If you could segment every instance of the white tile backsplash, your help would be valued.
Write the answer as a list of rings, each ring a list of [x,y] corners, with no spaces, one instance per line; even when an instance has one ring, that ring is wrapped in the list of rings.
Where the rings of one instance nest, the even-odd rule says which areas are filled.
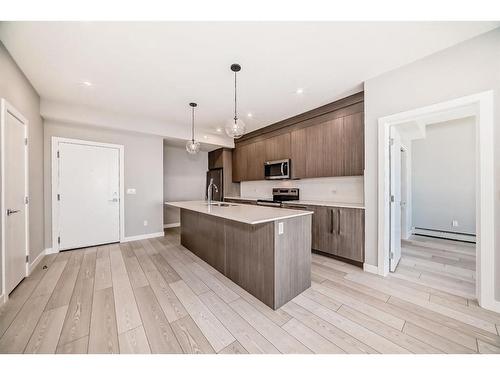
[[[240,183],[241,197],[256,198],[268,198],[272,197],[272,189],[276,187],[294,187],[300,189],[300,200],[317,200],[332,201],[342,203],[364,203],[364,176],[355,176],[353,177],[337,177],[291,180],[284,180],[272,181],[268,180],[258,181],[246,181]]]

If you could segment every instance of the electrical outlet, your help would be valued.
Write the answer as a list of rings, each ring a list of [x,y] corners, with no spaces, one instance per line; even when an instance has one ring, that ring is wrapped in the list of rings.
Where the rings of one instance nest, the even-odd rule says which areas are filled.
[[[452,220],[452,227],[458,227],[459,226],[458,221],[459,220]]]
[[[144,224],[143,222],[144,226],[148,226],[148,221],[146,220],[144,220]]]
[[[128,194],[132,194],[130,195],[136,194],[136,189],[134,188],[128,188],[126,192]]]
[[[280,235],[284,233],[284,224],[283,222],[279,222],[278,225],[278,234]]]

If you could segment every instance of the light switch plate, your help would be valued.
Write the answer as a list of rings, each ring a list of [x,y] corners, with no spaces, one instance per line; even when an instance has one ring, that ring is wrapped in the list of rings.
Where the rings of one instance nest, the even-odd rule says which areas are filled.
[[[279,222],[278,225],[278,234],[280,235],[284,233],[284,224],[283,222]]]
[[[136,189],[134,188],[128,188],[126,192],[128,194],[136,194]]]

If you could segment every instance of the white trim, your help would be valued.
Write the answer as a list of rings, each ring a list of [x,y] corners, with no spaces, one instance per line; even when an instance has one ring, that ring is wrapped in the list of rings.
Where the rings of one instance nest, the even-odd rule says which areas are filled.
[[[120,222],[120,232],[119,237],[121,242],[123,242],[125,238],[125,212],[124,203],[125,199],[124,176],[124,147],[123,145],[82,140],[69,138],[57,137],[53,136],[51,140],[51,156],[52,161],[51,166],[51,172],[52,208],[52,249],[56,252],[60,251],[57,242],[58,233],[57,212],[57,189],[59,164],[57,159],[58,143],[68,143],[113,148],[119,150],[119,164],[120,208],[119,218]]]
[[[122,240],[119,242],[127,242],[141,240],[153,238],[162,237],[165,235],[163,231],[161,232],[151,233],[139,235],[134,236],[126,237]]]
[[[33,270],[43,258],[46,254],[46,250],[42,250],[38,256],[29,264],[29,273],[30,275]]]
[[[179,222],[175,222],[177,223],[164,224],[164,229],[179,227],[180,227],[181,223]]]
[[[363,265],[363,269],[364,271],[369,273],[378,274],[378,267],[367,263],[364,263]]]
[[[389,135],[390,127],[399,124],[456,108],[467,106],[475,106],[477,110],[476,143],[476,152],[478,156],[476,162],[476,231],[477,237],[476,268],[477,275],[476,294],[480,305],[484,308],[500,312],[500,302],[495,300],[495,264],[494,260],[495,242],[495,222],[494,209],[495,205],[494,186],[494,138],[493,91],[491,90],[472,95],[380,118],[378,122],[379,129],[378,133],[378,274],[387,276],[389,268],[389,197],[388,190],[389,182],[388,165]]]
[[[8,301],[6,300],[8,299],[4,298],[4,294],[1,294],[0,297],[0,306],[6,302]]]
[[[6,291],[6,272],[5,249],[5,230],[6,218],[5,195],[5,147],[4,143],[5,139],[5,113],[8,111],[24,125],[25,129],[25,139],[28,139],[28,144],[25,145],[25,197],[28,197],[28,204],[25,204],[25,226],[26,230],[25,237],[25,255],[29,258],[29,249],[30,245],[29,232],[29,154],[29,135],[28,130],[30,122],[5,99],[1,97],[0,108],[0,150],[1,156],[0,173],[1,185],[0,208],[0,214],[2,215],[1,226],[1,241],[0,245],[2,264],[2,294],[5,303],[8,299],[8,294]],[[26,261],[25,271],[25,275],[29,276],[29,265]]]
[[[46,256],[47,255],[52,254],[58,253],[60,252],[56,249],[50,248],[46,248],[44,251]]]

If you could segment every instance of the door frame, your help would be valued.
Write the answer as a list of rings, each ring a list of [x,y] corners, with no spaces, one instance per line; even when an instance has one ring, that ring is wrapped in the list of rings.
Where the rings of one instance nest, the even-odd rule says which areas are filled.
[[[69,138],[52,136],[51,141],[51,206],[52,244],[52,252],[56,253],[59,252],[57,240],[58,227],[57,206],[57,192],[59,172],[59,166],[57,154],[59,143],[68,143],[80,145],[84,145],[111,148],[119,150],[119,232],[120,243],[125,240],[125,225],[124,220],[125,216],[124,203],[124,145],[98,142]]]
[[[495,282],[495,221],[494,158],[494,92],[490,90],[424,107],[379,118],[378,123],[378,264],[377,269],[379,275],[387,276],[389,268],[389,251],[390,229],[388,223],[390,198],[388,193],[389,181],[388,167],[389,137],[391,127],[414,119],[427,116],[441,112],[454,110],[469,106],[474,106],[476,118],[476,232],[477,236],[476,259],[476,296],[480,305],[487,309],[500,312],[500,301],[496,301],[494,288]]]
[[[1,185],[0,211],[2,216],[1,227],[1,243],[2,275],[2,293],[4,302],[8,301],[8,294],[6,291],[6,252],[5,248],[6,238],[6,218],[5,195],[5,124],[7,111],[25,125],[25,139],[28,140],[28,134],[29,122],[14,106],[9,103],[6,99],[2,98],[0,108],[0,136],[1,164],[0,169]],[[29,246],[29,141],[25,145],[25,197],[28,197],[28,201],[25,205],[25,225],[26,229],[25,244],[26,255],[28,260],[30,255]],[[25,265],[25,272],[26,278],[29,274],[29,260]]]

